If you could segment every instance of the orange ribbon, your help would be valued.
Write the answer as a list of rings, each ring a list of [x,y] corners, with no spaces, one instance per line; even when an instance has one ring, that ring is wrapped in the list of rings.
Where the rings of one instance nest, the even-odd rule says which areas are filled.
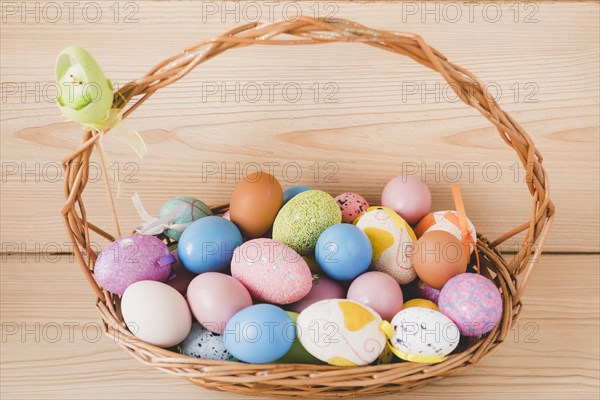
[[[459,228],[461,232],[463,246],[465,246],[468,253],[470,253],[470,244],[473,244],[476,258],[477,268],[477,272],[480,273],[480,261],[476,244],[476,238],[473,238],[468,228],[468,221],[459,185],[455,184],[451,186],[458,218],[453,214],[449,212],[445,216],[451,223]]]

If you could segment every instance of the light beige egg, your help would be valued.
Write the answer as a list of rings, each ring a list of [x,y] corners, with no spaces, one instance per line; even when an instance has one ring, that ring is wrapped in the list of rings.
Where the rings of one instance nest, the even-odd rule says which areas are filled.
[[[174,288],[164,283],[153,281],[139,281],[129,286],[125,291],[121,300],[121,311],[129,329],[137,338],[147,343],[166,348],[179,344],[187,337],[191,329],[192,323],[191,313],[184,297]]]

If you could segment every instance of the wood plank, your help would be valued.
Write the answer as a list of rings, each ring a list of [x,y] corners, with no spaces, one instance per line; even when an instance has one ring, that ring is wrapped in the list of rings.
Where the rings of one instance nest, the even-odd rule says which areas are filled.
[[[164,201],[178,194],[192,194],[209,203],[226,202],[238,178],[223,171],[238,171],[238,175],[257,163],[265,170],[269,163],[279,163],[274,171],[284,186],[300,183],[331,192],[358,191],[375,204],[386,181],[403,170],[417,169],[419,175],[425,174],[433,192],[435,210],[452,207],[449,185],[456,180],[461,183],[469,213],[479,231],[492,239],[527,220],[531,207],[522,169],[515,179],[516,157],[484,118],[456,100],[434,74],[407,60],[365,46],[329,45],[325,47],[249,48],[233,51],[208,62],[184,80],[160,92],[133,115],[129,123],[141,132],[149,147],[149,155],[141,162],[117,139],[108,137],[105,145],[124,183],[124,195],[118,202],[122,223],[128,229],[140,223],[128,198],[139,191],[150,213],[156,213]],[[461,5],[463,16],[456,23],[450,22],[449,9],[428,14],[419,8],[414,15],[402,3],[335,4],[337,15],[376,27],[416,32],[458,64],[472,70],[498,94],[501,103],[528,131],[544,156],[558,213],[555,226],[546,246],[549,251],[598,251],[599,203],[599,36],[597,3],[534,3],[540,9],[523,10],[516,17],[510,3],[496,3],[503,15],[497,23],[478,8],[470,18],[466,6]],[[87,22],[77,13],[72,23],[66,20],[21,23],[21,15],[10,15],[1,26],[3,100],[1,122],[2,193],[1,197],[3,252],[70,250],[59,215],[64,199],[58,162],[76,147],[82,135],[76,126],[62,122],[56,106],[48,99],[11,92],[13,83],[28,89],[45,88],[51,82],[54,59],[62,47],[76,42],[90,50],[117,85],[140,76],[154,64],[199,40],[219,34],[251,17],[248,10],[225,14],[222,8],[212,15],[198,3],[140,1],[135,16],[137,23],[122,23],[124,9],[115,24],[108,3],[103,5],[103,16],[98,23]],[[96,174],[84,195],[91,221],[107,229],[113,228],[101,180]],[[303,89],[297,103],[283,97],[281,89],[286,85]],[[224,82],[230,89],[239,83],[238,100],[220,88],[214,96],[209,91]],[[330,82],[336,90],[333,103],[325,101]],[[278,84],[272,103],[268,96],[270,81]],[[515,250],[518,238],[506,244],[504,250]],[[253,88],[261,88],[261,100],[250,102],[256,94]],[[532,10],[536,21],[523,21]],[[306,13],[317,3],[304,3]],[[316,102],[315,97],[314,83],[321,89]],[[294,180],[298,165],[303,178]],[[283,8],[276,8],[273,18],[280,16]]]
[[[94,398],[129,399],[162,399],[167,398],[192,399],[242,399],[246,397],[200,389],[182,380],[142,365],[105,337],[98,337],[100,330],[91,290],[87,286],[77,266],[66,256],[32,255],[4,256],[1,269],[2,358],[0,396],[4,399],[71,399]],[[470,397],[505,400],[507,395],[522,399],[597,399],[600,376],[599,320],[599,255],[544,255],[533,275],[524,299],[525,308],[518,325],[499,351],[478,365],[456,376],[441,380],[411,394],[410,398],[425,399],[440,395],[454,400]],[[401,395],[392,395],[392,399],[406,398]]]

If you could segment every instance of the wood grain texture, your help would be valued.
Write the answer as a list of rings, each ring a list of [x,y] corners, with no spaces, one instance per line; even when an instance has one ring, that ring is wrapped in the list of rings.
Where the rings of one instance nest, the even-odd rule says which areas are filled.
[[[35,255],[4,256],[1,270],[2,338],[0,373],[2,377],[0,397],[5,400],[38,398],[49,399],[198,399],[242,399],[246,397],[199,389],[185,381],[147,367],[132,358],[107,338],[98,336],[100,331],[93,296],[78,268],[67,256]],[[518,399],[598,399],[600,370],[599,325],[599,255],[544,255],[535,271],[524,299],[525,308],[518,324],[500,350],[478,365],[456,376],[436,382],[411,394],[409,398],[424,399],[439,396],[450,399],[463,399],[469,397],[504,400],[508,396]],[[395,394],[393,400],[407,397]]]
[[[140,222],[128,197],[139,191],[149,212],[156,214],[162,203],[176,194],[192,194],[209,203],[226,202],[241,173],[257,166],[268,171],[269,164],[284,186],[300,183],[331,192],[358,191],[375,204],[386,181],[403,170],[425,176],[433,191],[435,209],[451,208],[450,183],[461,182],[468,212],[480,232],[492,239],[526,220],[531,208],[522,170],[516,167],[517,158],[478,112],[458,102],[439,77],[412,62],[365,46],[331,45],[281,48],[249,48],[225,54],[207,63],[184,80],[161,92],[133,114],[129,123],[141,132],[149,147],[149,155],[140,162],[121,141],[111,136],[104,141],[125,190],[117,205],[126,231]],[[502,15],[496,23],[491,10],[469,13],[466,5],[459,6],[463,16],[458,20],[442,8],[430,15],[419,9],[414,14],[401,3],[335,4],[334,10],[311,2],[303,3],[304,12],[339,16],[382,28],[416,32],[458,64],[476,73],[500,99],[500,103],[528,130],[545,158],[558,215],[546,249],[553,251],[597,251],[599,239],[599,54],[598,3],[538,3],[538,10],[522,9],[517,16],[509,3],[495,3]],[[140,76],[154,64],[196,42],[218,34],[253,17],[249,9],[226,13],[221,5],[215,14],[200,3],[136,1],[135,23],[124,23],[126,3],[122,3],[117,24],[107,2],[103,7],[103,17],[95,24],[75,13],[72,23],[64,17],[54,24],[10,14],[0,26],[2,51],[0,65],[3,93],[1,122],[2,194],[2,252],[70,251],[59,215],[64,199],[59,161],[76,147],[81,135],[77,126],[63,122],[52,100],[52,73],[55,56],[65,46],[76,42],[90,50],[116,85]],[[113,231],[101,178],[96,174],[84,195],[91,221]],[[518,237],[503,246],[504,250],[516,250]],[[272,19],[282,16],[283,8],[274,8]],[[264,7],[262,21],[271,18]],[[293,101],[298,86],[303,93]]]

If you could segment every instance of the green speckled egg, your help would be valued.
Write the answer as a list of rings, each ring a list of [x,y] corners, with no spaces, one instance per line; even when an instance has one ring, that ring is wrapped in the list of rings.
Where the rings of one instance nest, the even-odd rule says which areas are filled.
[[[274,222],[273,229],[272,238],[290,247],[300,254],[305,255],[314,252],[317,240],[321,233],[330,226],[341,223],[341,211],[332,196],[325,192],[317,190],[310,190],[301,193],[292,198],[279,212]]]
[[[203,202],[192,197],[186,196],[179,196],[166,202],[162,207],[159,214],[160,219],[185,204],[188,205],[172,220],[171,224],[188,224],[197,220],[203,217],[212,215],[210,208]],[[179,240],[184,229],[168,229],[164,231],[165,235],[174,240]]]

